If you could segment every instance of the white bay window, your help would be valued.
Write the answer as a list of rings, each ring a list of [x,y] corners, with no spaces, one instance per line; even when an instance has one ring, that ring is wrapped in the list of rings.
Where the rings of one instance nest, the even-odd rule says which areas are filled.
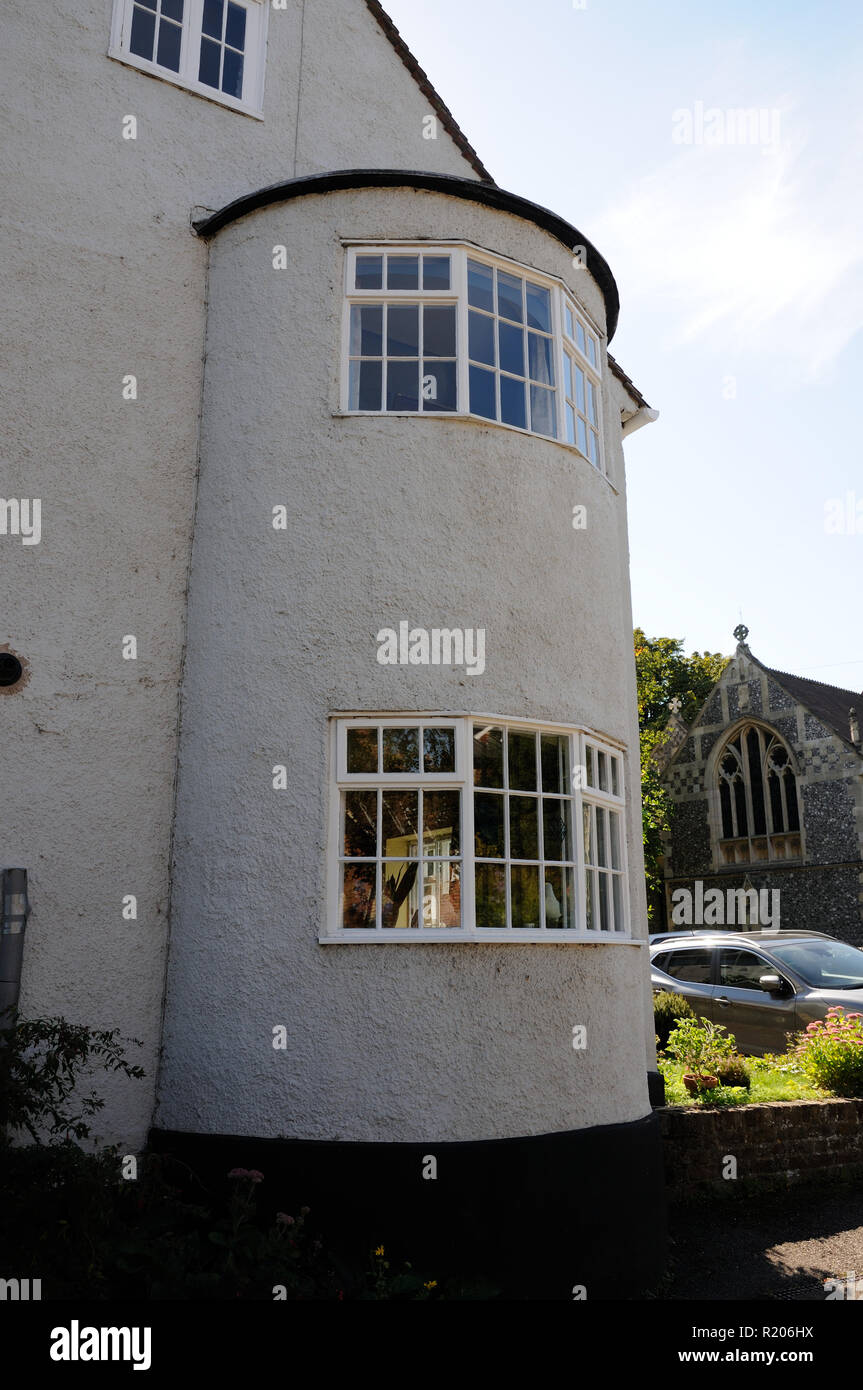
[[[421,716],[354,717],[335,721],[333,759],[336,772],[331,811],[330,919],[322,940],[407,940],[451,938],[477,940],[539,940],[628,935],[623,820],[622,754],[577,731],[493,720]]]

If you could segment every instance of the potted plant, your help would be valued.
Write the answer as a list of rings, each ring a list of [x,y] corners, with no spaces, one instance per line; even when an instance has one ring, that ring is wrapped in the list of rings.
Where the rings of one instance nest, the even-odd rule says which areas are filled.
[[[731,1036],[724,1036],[725,1030],[723,1026],[693,1018],[680,1020],[669,1036],[666,1051],[686,1067],[682,1080],[686,1089],[691,1096],[715,1089],[721,1084],[716,1071],[723,1058],[730,1056],[734,1052],[735,1042]]]

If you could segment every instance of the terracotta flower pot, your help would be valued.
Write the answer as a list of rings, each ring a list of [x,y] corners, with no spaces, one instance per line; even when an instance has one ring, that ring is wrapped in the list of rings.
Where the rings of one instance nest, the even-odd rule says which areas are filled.
[[[685,1087],[690,1095],[695,1096],[705,1090],[712,1090],[719,1086],[719,1078],[715,1076],[709,1076],[697,1073],[685,1073],[682,1078]]]

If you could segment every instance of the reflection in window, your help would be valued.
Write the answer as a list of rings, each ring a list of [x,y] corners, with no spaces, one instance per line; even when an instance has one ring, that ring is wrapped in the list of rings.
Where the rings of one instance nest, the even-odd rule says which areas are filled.
[[[556,435],[556,407],[554,389],[554,346],[550,290],[521,277],[468,258],[468,345],[471,413],[552,437]]]

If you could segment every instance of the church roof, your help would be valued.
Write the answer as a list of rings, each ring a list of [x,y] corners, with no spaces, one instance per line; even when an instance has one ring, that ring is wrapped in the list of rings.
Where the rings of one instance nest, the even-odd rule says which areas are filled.
[[[863,694],[773,669],[764,667],[766,674],[772,677],[796,700],[803,705],[823,723],[832,729],[847,742],[850,741],[849,709],[856,708],[859,713],[863,712]]]

